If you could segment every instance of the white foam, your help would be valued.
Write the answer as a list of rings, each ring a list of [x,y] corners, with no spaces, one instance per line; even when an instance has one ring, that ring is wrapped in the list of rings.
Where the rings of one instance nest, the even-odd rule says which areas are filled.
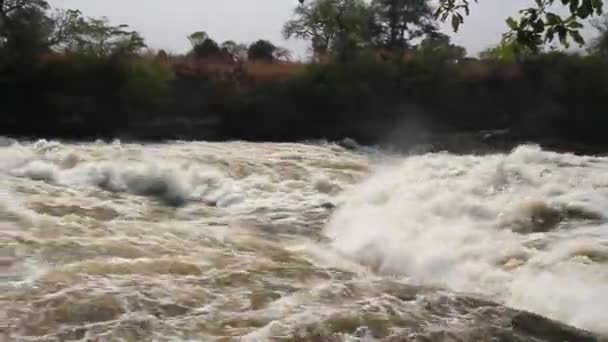
[[[107,144],[102,142],[80,145],[71,145],[41,140],[34,143],[10,146],[0,151],[1,170],[14,176],[72,188],[81,187],[96,187],[106,191],[152,197],[171,205],[179,206],[191,202],[200,202],[219,207],[251,211],[261,207],[286,207],[303,208],[328,202],[330,197],[337,195],[347,182],[353,182],[347,178],[340,180],[318,171],[325,166],[332,172],[343,172],[351,178],[361,170],[351,171],[346,165],[353,165],[361,168],[361,162],[347,156],[330,163],[326,163],[328,153],[333,155],[337,153],[325,148],[293,144],[281,146],[267,145],[267,151],[259,149],[257,145],[240,143],[222,144],[195,143],[167,145],[143,145],[123,144],[118,141]],[[302,159],[297,153],[314,156],[310,160]],[[309,172],[309,167],[305,162],[314,163],[315,172]]]
[[[38,181],[43,181],[51,183],[54,183],[57,179],[59,173],[59,169],[56,165],[43,161],[39,160],[35,160],[28,163],[22,167],[14,170],[13,174],[18,176],[25,177]]]
[[[93,162],[78,162],[72,153],[68,157],[56,163],[47,160],[35,159],[9,171],[11,175],[49,183],[73,187],[78,186],[94,186],[107,191],[116,192],[124,192],[136,195],[158,198],[172,205],[181,205],[193,199],[193,195],[201,191],[198,186],[205,188],[208,184],[199,184],[195,182],[205,177],[199,177],[199,170],[180,169],[174,165],[163,166],[159,160],[118,162],[105,161]],[[66,165],[66,159],[72,168],[62,168],[57,165]],[[215,194],[218,199],[222,196]]]
[[[384,274],[408,275],[415,283],[444,286],[459,291],[483,293],[515,307],[526,309],[591,330],[608,333],[608,322],[604,319],[608,305],[608,261],[577,262],[571,245],[591,243],[595,247],[607,241],[596,238],[607,226],[594,224],[586,229],[576,229],[584,224],[566,216],[568,208],[582,208],[593,216],[608,217],[608,192],[603,174],[608,171],[608,160],[545,152],[534,146],[522,146],[510,154],[479,157],[432,154],[407,158],[398,166],[379,170],[375,175],[346,195],[346,202],[332,217],[324,231],[338,251]],[[557,220],[572,220],[573,227],[560,229],[559,222],[547,222],[554,215],[562,215]],[[521,229],[522,225],[541,226],[543,232]]]

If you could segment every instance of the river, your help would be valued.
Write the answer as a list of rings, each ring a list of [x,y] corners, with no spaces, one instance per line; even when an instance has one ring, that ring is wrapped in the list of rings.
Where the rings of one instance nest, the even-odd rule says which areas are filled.
[[[551,152],[527,144],[508,153],[479,156],[433,153],[407,156],[370,149],[352,151],[333,144],[281,144],[178,142],[159,144],[26,142],[6,141],[0,149],[0,341],[558,341],[605,341],[608,328],[608,159]]]

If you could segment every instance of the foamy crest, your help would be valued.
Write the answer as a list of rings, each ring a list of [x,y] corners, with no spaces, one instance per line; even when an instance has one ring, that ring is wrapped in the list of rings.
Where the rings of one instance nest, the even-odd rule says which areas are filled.
[[[28,163],[22,167],[18,169],[14,170],[13,174],[18,176],[25,177],[38,181],[45,181],[51,183],[56,181],[59,173],[59,169],[57,166],[50,163],[38,160],[35,160]]]
[[[298,161],[301,145],[293,145],[293,149],[286,148],[254,157],[258,152],[254,146],[234,142],[233,147],[243,146],[242,155],[233,155],[233,151],[222,146],[209,144],[200,150],[196,144],[177,144],[170,147],[150,145],[146,146],[121,144],[118,140],[108,144],[101,142],[84,145],[67,145],[51,141],[41,140],[34,143],[7,147],[0,152],[0,159],[4,164],[1,170],[13,176],[70,188],[83,187],[95,187],[104,191],[150,197],[172,206],[181,206],[191,202],[200,202],[221,208],[242,206],[244,210],[255,210],[260,207],[287,206],[297,208],[303,206],[319,206],[341,190],[345,181],[350,182],[364,171],[366,166],[355,160],[344,158],[335,161],[323,155],[310,161],[310,166]],[[311,166],[315,169],[325,167],[331,172],[338,173],[345,178],[339,180],[335,174],[309,171]],[[341,150],[319,149],[317,152],[337,154],[345,152]],[[206,151],[201,155],[199,150]]]
[[[381,170],[350,193],[345,204],[334,214],[324,231],[337,250],[383,274],[407,275],[414,283],[442,286],[460,291],[483,293],[515,307],[526,309],[588,329],[608,333],[608,325],[603,307],[608,305],[608,259],[604,258],[608,242],[607,225],[601,223],[608,212],[608,190],[604,173],[608,171],[608,160],[545,152],[534,146],[522,146],[509,155],[479,156],[457,156],[446,154],[431,154],[406,158],[400,165]]]

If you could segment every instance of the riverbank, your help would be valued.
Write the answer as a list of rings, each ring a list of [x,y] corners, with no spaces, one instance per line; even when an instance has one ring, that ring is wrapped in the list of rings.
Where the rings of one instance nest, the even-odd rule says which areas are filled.
[[[78,56],[50,58],[27,70],[5,70],[0,73],[0,99],[3,104],[0,120],[0,135],[22,137],[28,136],[75,140],[118,139],[130,141],[193,140],[218,141],[233,140],[287,142],[310,140],[340,141],[349,137],[361,144],[389,146],[402,149],[422,145],[432,145],[434,150],[451,150],[455,152],[480,149],[509,149],[522,143],[535,142],[552,149],[593,154],[602,153],[608,145],[608,136],[604,132],[608,119],[604,112],[608,105],[608,62],[596,58],[547,53],[519,63],[488,61],[465,61],[457,64],[419,59],[397,62],[366,59],[344,64],[253,63],[237,64],[218,64],[211,61],[188,62],[138,58],[124,60],[83,58]]]

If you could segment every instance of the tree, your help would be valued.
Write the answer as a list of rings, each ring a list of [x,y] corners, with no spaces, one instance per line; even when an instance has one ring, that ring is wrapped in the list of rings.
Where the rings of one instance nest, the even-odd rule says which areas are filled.
[[[61,49],[68,52],[87,54],[99,57],[105,57],[118,54],[123,55],[133,54],[146,47],[144,39],[138,32],[128,30],[128,25],[120,25],[114,26],[110,24],[107,18],[103,17],[98,19],[94,18],[84,19],[78,11],[69,11],[63,15],[63,26],[59,26],[56,35],[59,39],[57,46]]]
[[[137,31],[128,31],[120,34],[124,34],[124,36],[119,38],[115,41],[113,50],[111,54],[118,55],[131,55],[135,54],[143,49],[147,47],[145,40]]]
[[[221,51],[220,47],[217,42],[210,38],[207,38],[198,44],[193,47],[193,53],[195,57],[200,58],[204,58],[217,57],[221,56]]]
[[[27,63],[32,62],[35,58],[49,49],[49,44],[48,40],[53,28],[53,24],[41,9],[33,7],[25,7],[11,12],[10,16],[6,18],[3,22],[10,29],[4,32],[3,38],[0,45],[0,54],[2,55],[3,63],[10,62]]]
[[[85,22],[81,12],[78,10],[73,10],[57,10],[49,16],[53,26],[52,32],[50,33],[49,40],[49,46],[58,50],[65,50],[69,45],[74,43],[76,36],[80,33]]]
[[[35,9],[43,11],[47,10],[49,7],[48,2],[44,0],[0,0],[0,28],[7,29],[5,21],[12,15],[16,12],[23,11],[21,10]]]
[[[37,56],[41,53],[49,51],[53,49],[58,50],[67,50],[67,46],[74,46],[78,36],[82,31],[86,23],[80,11],[76,10],[57,10],[50,13],[46,10],[46,6],[42,4],[25,6],[22,2],[22,6],[13,10],[7,11],[5,8],[5,13],[10,13],[3,22],[6,26],[10,27],[10,32],[2,31],[4,39],[0,39],[3,43],[4,55],[18,56],[21,58],[30,59]]]
[[[225,41],[221,46],[204,31],[197,31],[188,36],[188,39],[192,45],[192,54],[197,58],[225,58],[234,61],[239,48],[240,46],[232,41]]]
[[[335,48],[335,52],[342,63],[351,59],[353,54],[362,48],[370,45],[370,32],[369,27],[370,13],[370,9],[367,3],[363,0],[337,0],[337,9],[336,22],[338,27]]]
[[[202,44],[205,40],[209,38],[209,35],[204,31],[198,31],[189,35],[188,38],[193,48],[198,45]]]
[[[283,30],[283,35],[286,39],[293,38],[311,40],[313,56],[317,60],[324,56],[335,42],[335,38],[337,34],[337,28],[336,17],[337,13],[335,5],[335,1],[319,0],[309,2],[305,5],[297,7],[294,11],[294,18],[285,24]]]
[[[277,47],[268,40],[259,40],[250,45],[248,52],[248,58],[251,60],[258,60],[271,62],[275,60],[275,56],[274,55],[277,49]]]
[[[426,34],[436,31],[437,27],[433,15],[433,11],[426,0],[372,0],[372,12],[373,16],[372,23],[372,33],[377,45],[381,46],[390,50],[402,50],[411,47],[411,41]]]
[[[243,44],[238,44],[231,40],[221,43],[221,54],[231,61],[236,62],[245,60],[247,57],[247,53],[248,47]]]
[[[464,47],[452,44],[449,36],[438,32],[429,35],[424,39],[420,43],[417,47],[417,53],[424,58],[428,58],[443,61],[450,61],[452,62],[462,60],[466,55],[466,50]]]
[[[598,31],[598,36],[592,39],[588,48],[588,52],[592,55],[603,57],[608,57],[608,16],[604,16],[600,19],[592,22],[593,27]]]
[[[10,60],[18,60],[29,59],[41,51],[45,48],[45,41],[51,26],[44,13],[49,7],[48,3],[43,0],[0,0],[0,46],[3,62]]]
[[[292,58],[292,54],[291,50],[281,47],[276,47],[276,48],[273,54],[273,59],[279,61],[289,62]]]
[[[313,57],[318,60],[329,53],[333,53],[339,56],[369,43],[369,7],[365,1],[359,0],[314,0],[296,8],[294,12],[294,18],[286,23],[283,29],[283,34],[286,39],[291,38],[310,40],[312,44]]]

